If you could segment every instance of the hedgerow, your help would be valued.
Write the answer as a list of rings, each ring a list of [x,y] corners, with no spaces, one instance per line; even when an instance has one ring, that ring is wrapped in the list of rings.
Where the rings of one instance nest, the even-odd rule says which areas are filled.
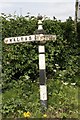
[[[11,117],[12,115],[17,117],[21,117],[22,113],[26,110],[31,110],[31,113],[32,111],[35,117],[37,113],[37,109],[39,110],[38,114],[40,115],[39,93],[39,82],[38,53],[38,43],[23,43],[6,45],[4,42],[4,38],[7,37],[20,36],[25,35],[34,34],[34,32],[37,28],[37,18],[35,17],[30,17],[27,19],[26,17],[20,16],[21,17],[15,16],[14,18],[11,16],[3,15],[2,17],[1,15],[2,23],[2,79],[3,99],[3,116],[6,117],[6,116]],[[55,117],[56,112],[60,109],[57,108],[61,108],[61,112],[64,105],[66,110],[67,109],[68,109],[68,113],[63,112],[64,114],[59,113],[61,114],[57,117],[69,117],[70,114],[68,115],[70,109],[72,112],[72,104],[76,104],[75,97],[74,103],[70,101],[70,104],[66,103],[69,102],[69,96],[67,100],[67,94],[66,96],[67,89],[72,89],[70,94],[68,90],[69,95],[70,95],[74,88],[74,87],[71,87],[70,83],[76,83],[77,86],[80,86],[79,63],[80,55],[79,57],[80,46],[79,42],[80,36],[79,38],[80,33],[79,26],[78,29],[78,37],[76,37],[75,24],[71,17],[70,17],[64,22],[59,21],[61,20],[52,20],[48,19],[43,21],[43,27],[47,34],[56,34],[57,38],[55,42],[51,41],[49,41],[45,43],[46,55],[46,78],[49,83],[50,80],[49,87],[49,103],[51,107],[48,108],[54,109],[54,115],[50,115]],[[66,87],[67,86],[64,87],[61,83],[64,82],[68,82],[70,86]],[[65,101],[64,103],[58,104],[59,101]],[[71,109],[67,108],[67,104],[68,105],[71,105]],[[75,95],[77,92],[77,88],[75,87],[75,91],[74,89]],[[57,87],[54,87],[54,81],[56,82],[55,85]],[[12,98],[8,99],[10,95],[11,97]],[[73,98],[73,92],[71,99]],[[60,84],[57,83],[58,80]],[[36,113],[33,112],[36,111]],[[59,89],[57,88],[60,87]],[[65,90],[65,95],[64,93]],[[58,99],[57,101],[55,100]]]

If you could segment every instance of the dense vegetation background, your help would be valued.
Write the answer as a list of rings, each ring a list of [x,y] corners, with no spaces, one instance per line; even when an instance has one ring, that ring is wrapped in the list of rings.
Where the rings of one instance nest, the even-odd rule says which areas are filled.
[[[10,15],[8,16],[4,14],[0,17],[2,21],[2,84],[3,104],[2,109],[3,117],[23,117],[23,113],[26,111],[30,111],[32,113],[32,117],[42,117],[42,115],[39,98],[39,83],[38,56],[38,44],[36,43],[24,43],[14,44],[8,45],[4,44],[4,38],[8,37],[17,36],[21,36],[25,35],[34,34],[34,32],[37,28],[37,18],[33,16],[29,17],[18,16],[14,16],[14,17]],[[80,23],[78,23],[77,28],[77,33],[75,29],[75,24],[71,17],[69,17],[65,22],[61,22],[60,20],[55,19],[51,20],[46,18],[43,22],[43,27],[47,34],[55,34],[57,35],[57,39],[54,43],[53,41],[46,42],[45,46],[46,52],[46,74],[48,90],[48,109],[45,111],[48,117],[59,118],[77,118],[78,116],[78,88],[80,85],[80,63],[79,65],[80,57]],[[76,84],[71,84],[74,83]]]

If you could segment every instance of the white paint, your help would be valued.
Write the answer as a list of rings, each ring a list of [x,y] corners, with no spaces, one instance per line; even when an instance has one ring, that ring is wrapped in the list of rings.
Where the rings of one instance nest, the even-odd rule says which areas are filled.
[[[42,26],[42,20],[38,20],[38,25],[41,24]]]
[[[45,54],[39,54],[39,67],[40,71],[41,69],[45,70]]]
[[[39,53],[44,52],[45,52],[45,46],[41,45],[40,44],[38,50],[39,48]]]
[[[25,36],[13,37],[5,38],[4,41],[6,44],[18,43],[22,42],[26,42],[35,41],[35,35],[28,35],[30,36]]]
[[[38,34],[40,35],[35,35],[23,36],[13,37],[5,38],[4,41],[6,44],[18,43],[23,42],[27,42],[40,41],[45,41],[43,40],[47,41],[51,40],[55,41],[56,39],[56,35],[48,35]]]
[[[47,89],[46,85],[40,85],[40,100],[47,100]]]
[[[42,30],[43,29],[42,25],[39,25],[38,28],[38,30]]]
[[[38,22],[38,30],[42,30],[43,29],[42,22],[40,19]]]

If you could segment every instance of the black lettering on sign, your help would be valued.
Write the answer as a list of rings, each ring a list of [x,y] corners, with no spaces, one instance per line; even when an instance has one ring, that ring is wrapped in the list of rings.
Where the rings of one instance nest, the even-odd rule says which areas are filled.
[[[15,37],[13,40],[15,41]]]
[[[39,36],[36,35],[36,38],[34,39],[39,40]]]
[[[10,42],[12,42],[12,39],[10,39]]]
[[[29,40],[31,40],[31,36],[29,36]]]
[[[21,40],[23,40],[23,37],[21,37]]]
[[[27,40],[27,37],[25,37],[25,40]]]
[[[18,37],[17,40],[18,41],[19,41]]]

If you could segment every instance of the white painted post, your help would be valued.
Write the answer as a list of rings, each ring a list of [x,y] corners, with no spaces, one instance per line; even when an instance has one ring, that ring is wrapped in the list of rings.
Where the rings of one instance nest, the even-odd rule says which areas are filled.
[[[43,41],[40,40],[41,42],[40,42],[41,44],[38,46],[38,51],[39,51],[39,75],[40,77],[39,78],[40,78],[40,101],[41,101],[41,105],[42,105],[42,107],[47,108],[47,86],[46,86],[46,65],[45,65],[45,46],[44,46],[44,43],[45,43],[45,38],[43,37]],[[42,26],[42,17],[40,15],[38,19],[40,20],[38,21],[38,29],[37,32],[39,35],[43,35],[45,32],[44,33],[43,26]],[[44,42],[43,42],[44,41]]]
[[[46,79],[46,72],[45,59],[45,46],[43,45],[39,45],[39,68],[40,82],[40,97],[41,105],[45,107],[46,109],[47,107],[47,92]]]

